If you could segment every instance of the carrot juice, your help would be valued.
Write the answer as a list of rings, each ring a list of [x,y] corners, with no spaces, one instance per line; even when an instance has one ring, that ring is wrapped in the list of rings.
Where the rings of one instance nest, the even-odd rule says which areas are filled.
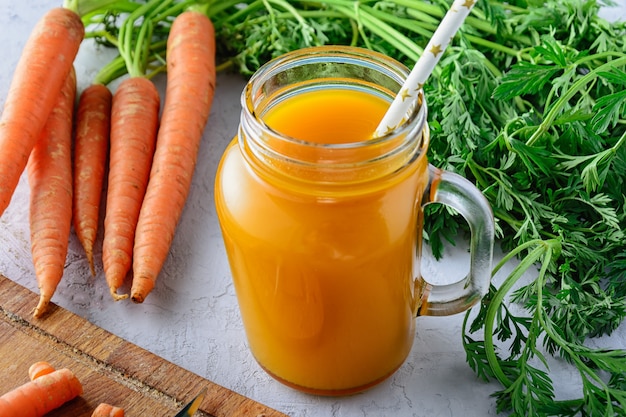
[[[242,111],[238,134],[224,152],[215,179],[215,204],[249,347],[259,364],[272,376],[287,385],[306,392],[327,395],[342,395],[364,390],[387,378],[403,363],[413,346],[416,314],[447,315],[468,309],[489,287],[493,225],[482,195],[465,179],[430,167],[426,157],[429,136],[423,94],[420,90],[415,104],[404,123],[381,137],[371,137],[408,72],[402,65],[379,54],[350,47],[322,47],[296,51],[266,65],[252,77],[242,95]],[[482,234],[472,244],[470,273],[466,280],[442,288],[422,280],[419,269],[423,204],[438,201],[469,215],[470,227]]]
[[[385,378],[401,365],[411,348],[414,332],[412,289],[416,241],[416,203],[426,181],[426,160],[422,155],[399,175],[361,182],[357,178],[335,189],[323,190],[324,197],[320,199],[319,188],[309,185],[306,178],[298,178],[286,186],[284,177],[279,182],[248,169],[234,142],[226,152],[220,171],[221,192],[218,197],[224,237],[250,347],[259,363],[270,373],[284,382],[311,391],[343,392],[371,385]],[[273,129],[289,136],[314,143],[349,143],[367,140],[389,103],[362,92],[333,90],[324,90],[299,95],[276,106],[264,116],[265,123]]]

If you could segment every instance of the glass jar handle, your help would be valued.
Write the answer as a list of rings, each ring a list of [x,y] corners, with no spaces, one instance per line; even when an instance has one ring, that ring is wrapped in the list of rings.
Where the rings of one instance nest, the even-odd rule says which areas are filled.
[[[455,283],[442,285],[430,284],[420,276],[416,278],[415,285],[418,304],[416,310],[416,315],[444,316],[458,313],[467,310],[479,301],[488,291],[491,279],[491,274],[495,229],[493,214],[489,203],[480,191],[469,181],[459,175],[439,169],[429,164],[429,185],[424,192],[422,207],[431,203],[439,203],[451,207],[464,217],[470,228],[470,267],[467,277]]]

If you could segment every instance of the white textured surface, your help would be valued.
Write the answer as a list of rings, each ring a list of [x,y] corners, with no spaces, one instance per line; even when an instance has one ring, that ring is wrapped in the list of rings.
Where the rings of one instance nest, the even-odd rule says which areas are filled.
[[[142,305],[111,301],[104,281],[98,252],[98,275],[91,278],[83,252],[75,236],[71,237],[65,276],[53,298],[54,302],[125,339],[217,383],[293,416],[451,416],[480,417],[495,415],[495,401],[489,396],[499,386],[478,381],[465,361],[460,334],[462,315],[446,318],[421,318],[417,320],[417,334],[413,350],[404,366],[388,380],[370,391],[346,398],[322,398],[298,393],[274,381],[261,370],[248,351],[213,204],[213,180],[219,157],[236,130],[239,114],[239,97],[244,81],[238,76],[219,74],[215,101],[203,142],[191,192],[168,259],[154,290]],[[37,291],[31,260],[27,217],[28,203],[28,186],[23,177],[9,208],[0,219],[0,272],[29,289]],[[27,36],[38,18],[48,9],[59,4],[59,0],[18,1],[0,0],[0,42],[3,52],[0,62],[0,107],[3,103],[13,71]],[[76,66],[80,89],[84,88],[110,55],[87,42],[80,51]],[[435,269],[429,260],[423,269],[441,277],[459,274],[465,267],[464,250],[457,249],[447,257],[448,263]],[[555,362],[554,374],[558,395],[578,395],[576,379],[571,369]],[[612,337],[601,342],[607,346],[626,347],[626,326],[622,326]],[[626,18],[626,0],[620,0],[619,6],[607,11],[607,16]],[[163,79],[158,79],[157,84],[163,93]]]

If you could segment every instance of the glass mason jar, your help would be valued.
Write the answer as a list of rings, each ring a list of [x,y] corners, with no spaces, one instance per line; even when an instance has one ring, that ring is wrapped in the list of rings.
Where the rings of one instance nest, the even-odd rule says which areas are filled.
[[[361,391],[383,381],[402,365],[411,349],[415,335],[415,317],[421,315],[450,315],[470,308],[487,292],[490,281],[494,234],[493,214],[483,195],[466,178],[432,167],[427,160],[429,137],[426,102],[420,89],[414,107],[401,126],[381,137],[370,137],[409,73],[407,68],[386,56],[361,48],[332,46],[298,50],[271,61],[254,74],[243,91],[241,119],[238,133],[223,155],[216,178],[215,197],[217,212],[249,346],[258,363],[276,379],[299,390],[322,395],[342,395]],[[423,207],[434,202],[448,205],[464,216],[471,230],[469,275],[455,284],[433,285],[422,278],[420,271]]]

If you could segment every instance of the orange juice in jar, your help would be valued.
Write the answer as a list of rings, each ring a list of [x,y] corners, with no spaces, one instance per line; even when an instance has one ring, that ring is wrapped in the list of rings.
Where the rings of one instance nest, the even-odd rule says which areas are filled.
[[[464,179],[429,166],[426,154],[429,139],[424,98],[422,94],[403,125],[383,137],[372,138],[373,133],[408,72],[405,67],[386,57],[363,49],[343,47],[319,47],[292,52],[266,65],[251,78],[242,96],[242,116],[238,135],[223,154],[216,181],[216,206],[239,304],[250,348],[259,364],[277,380],[303,391],[326,395],[350,394],[371,387],[391,375],[407,358],[415,335],[414,317],[420,314],[443,315],[464,311],[477,301],[488,289],[493,241],[493,217],[481,193]],[[423,205],[432,202],[446,203],[467,217],[472,233],[471,273],[466,279],[446,287],[431,285],[422,279],[419,269]]]

